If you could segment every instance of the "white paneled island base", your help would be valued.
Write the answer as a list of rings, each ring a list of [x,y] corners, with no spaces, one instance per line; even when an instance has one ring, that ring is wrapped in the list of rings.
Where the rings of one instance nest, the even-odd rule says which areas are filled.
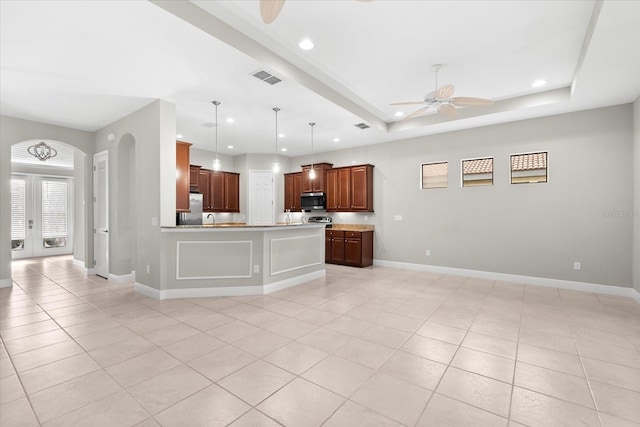
[[[262,295],[325,276],[324,253],[325,244],[324,225],[314,224],[302,224],[283,226],[183,226],[162,228],[161,251],[161,283],[134,283],[135,291],[159,299],[246,295]]]

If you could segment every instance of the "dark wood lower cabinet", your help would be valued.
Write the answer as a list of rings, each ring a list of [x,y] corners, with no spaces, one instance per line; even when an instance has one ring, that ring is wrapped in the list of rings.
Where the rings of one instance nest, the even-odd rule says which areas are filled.
[[[361,267],[371,266],[373,263],[373,231],[356,231],[326,230],[325,235],[325,262],[329,263]]]

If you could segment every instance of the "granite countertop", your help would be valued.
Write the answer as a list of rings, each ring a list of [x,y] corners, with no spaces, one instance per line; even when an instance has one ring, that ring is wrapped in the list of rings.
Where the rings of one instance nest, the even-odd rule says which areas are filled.
[[[304,223],[297,222],[288,224],[284,223],[278,223],[274,225],[251,225],[244,223],[221,223],[213,224],[191,225],[162,226],[162,229],[170,230],[193,229],[227,229],[232,228],[245,229],[256,228],[254,229],[263,228],[284,228],[288,227],[311,226],[320,226],[324,224]]]
[[[331,228],[328,228],[332,230],[343,231],[357,231],[361,232],[366,231],[375,231],[375,225],[357,224],[339,224],[333,223]]]

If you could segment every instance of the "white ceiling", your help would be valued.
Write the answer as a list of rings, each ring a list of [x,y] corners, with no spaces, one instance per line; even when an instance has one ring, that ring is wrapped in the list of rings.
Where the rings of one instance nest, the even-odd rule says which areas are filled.
[[[219,100],[219,150],[229,154],[274,152],[275,135],[273,106],[280,107],[279,131],[287,135],[277,143],[293,156],[310,152],[309,122],[316,122],[314,144],[319,152],[553,114],[631,102],[640,95],[640,1],[412,1],[390,0],[358,1],[288,0],[276,22],[267,26],[260,21],[258,1],[89,1],[0,1],[0,113],[6,115],[94,131],[159,98],[176,102],[178,132],[197,148],[214,149],[214,130],[201,125],[215,121],[212,100]],[[457,120],[448,121],[436,114],[398,122],[392,102],[422,99],[435,85],[431,64],[443,63],[438,82],[455,84],[456,95],[489,98],[497,101],[493,107],[465,109]],[[284,80],[272,87],[249,75],[264,67]],[[308,52],[296,47],[302,37],[311,37],[316,47]],[[530,84],[541,77],[549,84],[534,90]],[[372,127],[362,131],[352,125],[363,121]]]

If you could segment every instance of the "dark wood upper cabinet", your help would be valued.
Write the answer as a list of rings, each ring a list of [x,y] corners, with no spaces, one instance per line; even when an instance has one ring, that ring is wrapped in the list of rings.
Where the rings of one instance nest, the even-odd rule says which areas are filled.
[[[350,167],[334,168],[327,172],[326,184],[327,192],[327,211],[348,211],[373,212],[373,165],[359,165]]]
[[[176,141],[176,212],[189,212],[190,208],[189,200],[190,186],[190,169],[189,165],[190,161],[190,147],[192,144],[180,141]]]
[[[199,192],[203,194],[203,212],[240,212],[239,205],[239,180],[240,174],[231,172],[218,172],[201,168],[199,176]]]
[[[194,191],[199,191],[199,178],[201,167],[201,166],[194,165],[190,165],[189,169],[190,175],[190,186],[193,192]]]
[[[198,188],[199,192],[203,195],[203,211],[211,211],[210,192],[210,171],[203,169],[199,169],[199,184]]]
[[[240,212],[239,205],[239,174],[237,173],[224,172],[224,212]]]
[[[224,175],[222,172],[218,172],[212,171],[210,174],[209,186],[210,196],[210,207],[211,211],[215,211],[219,212],[224,211],[224,204],[225,200],[224,191]]]
[[[285,196],[284,205],[284,210],[289,209],[292,211],[301,211],[302,178],[302,172],[298,172],[296,173],[290,173],[284,174],[284,192]]]
[[[302,180],[302,192],[326,192],[325,185],[326,171],[332,168],[333,165],[329,163],[317,163],[312,166],[315,172],[315,178],[311,180],[309,176],[311,169],[311,165],[303,165]]]
[[[362,211],[373,212],[373,165],[362,165],[351,167],[350,176],[351,180],[350,187],[351,206],[350,210],[357,211]]]

